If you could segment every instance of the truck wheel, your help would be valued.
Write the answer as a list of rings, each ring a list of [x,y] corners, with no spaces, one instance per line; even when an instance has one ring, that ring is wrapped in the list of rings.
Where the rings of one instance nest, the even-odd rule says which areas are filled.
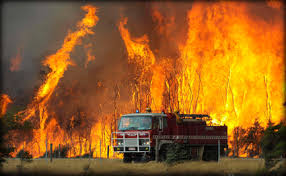
[[[151,159],[149,158],[148,158],[146,153],[144,153],[141,159],[141,162],[145,163],[149,161]]]
[[[166,161],[167,157],[167,149],[165,147],[161,148],[161,150],[159,152],[159,161],[162,162]]]
[[[133,158],[134,163],[138,163],[142,162],[143,156],[142,154],[135,154],[134,159]]]
[[[210,147],[206,149],[203,154],[203,160],[206,161],[218,161],[218,155],[217,148],[213,147],[213,148]]]
[[[132,161],[132,159],[131,154],[127,153],[124,153],[124,155],[123,162],[126,163],[131,163]]]

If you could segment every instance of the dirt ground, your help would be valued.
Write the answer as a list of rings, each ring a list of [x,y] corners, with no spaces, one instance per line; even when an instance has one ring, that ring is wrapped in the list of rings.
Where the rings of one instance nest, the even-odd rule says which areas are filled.
[[[51,162],[47,159],[35,159],[29,163],[24,162],[21,168],[19,159],[7,159],[7,162],[3,166],[2,173],[11,175],[15,174],[40,175],[58,174],[61,175],[102,175],[100,174],[109,175],[239,175],[243,174],[250,175],[256,175],[264,169],[264,160],[262,159],[224,158],[223,158],[218,162],[189,161],[172,165],[168,165],[164,163],[157,163],[153,161],[146,163],[136,163],[126,164],[121,161],[123,160],[115,159],[109,159],[111,160],[104,159],[98,160],[100,159],[55,159]]]

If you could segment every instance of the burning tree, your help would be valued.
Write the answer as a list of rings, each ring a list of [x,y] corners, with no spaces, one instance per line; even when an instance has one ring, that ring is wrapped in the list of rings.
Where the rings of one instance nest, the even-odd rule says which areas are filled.
[[[255,121],[252,126],[247,129],[245,139],[245,147],[244,149],[247,153],[249,157],[260,156],[261,154],[261,149],[260,145],[261,139],[264,133],[264,129],[260,124],[258,121],[257,117],[255,120]]]
[[[231,141],[232,149],[233,156],[238,157],[240,154],[242,150],[245,143],[245,136],[246,130],[244,128],[240,127],[235,127],[233,131],[233,140]]]

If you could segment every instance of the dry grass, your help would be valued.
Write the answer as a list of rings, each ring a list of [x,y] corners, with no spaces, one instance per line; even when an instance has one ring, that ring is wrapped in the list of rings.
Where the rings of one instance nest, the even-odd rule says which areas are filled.
[[[37,159],[30,163],[24,163],[22,171],[24,173],[31,173],[35,174],[40,173],[76,175],[84,175],[88,174],[93,175],[102,174],[125,175],[164,175],[171,174],[169,175],[188,174],[193,173],[205,175],[211,174],[226,175],[239,173],[244,174],[249,174],[253,175],[264,168],[264,160],[260,159],[236,159],[224,158],[219,162],[214,162],[192,161],[181,163],[175,165],[169,166],[163,163],[157,163],[153,161],[146,163],[139,163],[125,164],[120,160],[102,160],[74,159],[55,159],[50,164],[49,160],[43,159]],[[4,173],[12,173],[18,172],[17,165],[20,165],[20,159],[8,159],[3,168]]]

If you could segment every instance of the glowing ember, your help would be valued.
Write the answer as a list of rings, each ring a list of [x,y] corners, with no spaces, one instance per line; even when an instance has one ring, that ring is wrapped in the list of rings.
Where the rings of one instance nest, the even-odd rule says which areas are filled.
[[[92,55],[92,48],[90,47],[93,47],[89,44],[90,45],[85,45],[85,49],[87,50],[87,60],[85,62],[85,68],[87,68],[88,63],[94,60],[95,60],[95,57],[96,56]]]
[[[281,8],[283,4],[282,0],[267,0],[266,3],[267,1],[267,5],[273,8],[281,9],[279,8]]]

